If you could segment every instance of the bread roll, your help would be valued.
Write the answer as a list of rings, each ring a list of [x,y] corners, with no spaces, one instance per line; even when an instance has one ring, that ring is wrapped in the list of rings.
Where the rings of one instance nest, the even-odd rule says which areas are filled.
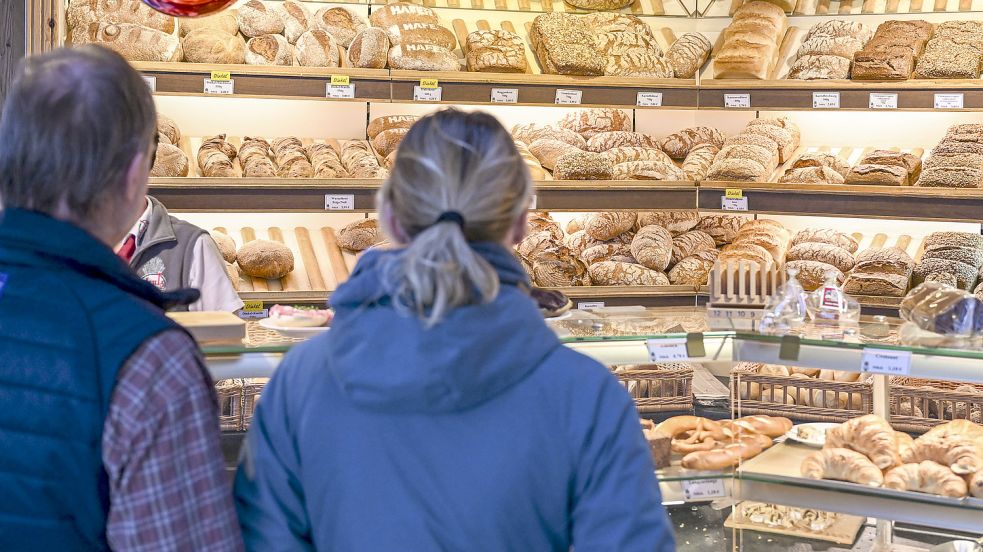
[[[228,10],[206,16],[201,16],[193,18],[181,18],[179,26],[179,35],[183,37],[194,31],[202,29],[210,29],[233,35],[239,33],[239,29],[236,10]]]
[[[385,237],[380,228],[377,219],[373,218],[365,218],[347,225],[338,232],[338,242],[339,246],[346,250],[358,252],[367,249],[384,241]]]
[[[241,37],[212,29],[205,28],[192,32],[183,39],[183,46],[186,61],[194,63],[241,64],[245,62],[245,42]]]
[[[184,54],[181,42],[176,36],[154,29],[135,24],[125,23],[114,24],[110,23],[93,23],[85,27],[73,30],[73,40],[75,44],[95,43],[113,50],[129,61],[168,62],[182,61]]]
[[[171,144],[159,143],[157,147],[157,151],[153,166],[150,173],[150,177],[184,177],[188,175],[189,171],[189,162],[186,154],[178,147]]]
[[[256,65],[269,65],[292,66],[295,57],[294,47],[281,34],[269,34],[251,38],[246,45],[244,60],[247,64]]]
[[[348,58],[351,65],[357,68],[371,68],[378,69],[385,68],[388,60],[389,42],[387,34],[381,29],[370,27],[359,31],[353,39],[348,52]]]
[[[372,26],[385,29],[393,25],[401,23],[423,23],[438,24],[438,18],[435,11],[427,7],[415,4],[404,2],[395,2],[373,9],[370,15],[369,20]]]
[[[602,241],[614,238],[629,231],[634,227],[636,220],[636,213],[632,211],[606,211],[593,214],[588,218],[584,229],[587,235],[593,239]]]
[[[340,57],[337,43],[331,34],[321,29],[315,29],[306,32],[297,39],[295,55],[298,65],[310,67],[338,67],[340,63]]]
[[[114,1],[98,0],[73,0],[65,7],[65,22],[71,31],[70,36],[74,44],[81,44],[89,41],[80,42],[74,39],[74,30],[79,30],[83,35],[87,34],[91,24],[113,25],[124,24],[136,25],[156,30],[166,34],[171,34],[175,28],[175,18],[168,16],[149,7],[140,0],[118,0]]]
[[[701,33],[690,32],[679,36],[666,51],[665,58],[672,66],[675,78],[693,79],[708,58],[712,48],[710,41]]]
[[[640,265],[616,261],[606,261],[592,264],[588,269],[591,281],[595,285],[637,285],[656,286],[669,285],[669,281],[664,273],[650,269]]]
[[[296,0],[285,0],[273,9],[283,23],[284,27],[283,34],[291,44],[295,44],[302,34],[314,27],[314,23],[313,16],[305,4]]]
[[[282,34],[284,30],[283,20],[261,0],[248,0],[239,7],[236,18],[240,32],[246,37],[251,38],[272,34]]]
[[[290,249],[281,243],[264,240],[254,240],[243,245],[237,252],[237,262],[242,272],[252,277],[268,279],[280,279],[294,270],[294,257]]]
[[[508,73],[527,73],[528,65],[525,53],[525,43],[523,39],[514,33],[503,30],[480,30],[468,34],[466,41],[466,65],[468,71],[479,72]]]
[[[394,45],[389,51],[388,58],[389,66],[394,69],[425,71],[456,71],[460,69],[457,57],[448,49],[430,44],[406,42],[402,44]]]
[[[581,135],[587,140],[598,134],[607,132],[622,131],[631,132],[633,125],[631,113],[618,109],[604,108],[573,111],[564,116],[559,123],[560,128],[567,129]]]
[[[349,47],[357,34],[368,27],[367,21],[350,9],[343,7],[323,7],[314,14],[314,26],[331,34],[340,46],[345,48]]]
[[[630,246],[631,255],[642,265],[650,269],[664,272],[669,265],[673,254],[673,238],[669,231],[660,226],[651,225],[641,228],[635,235]]]

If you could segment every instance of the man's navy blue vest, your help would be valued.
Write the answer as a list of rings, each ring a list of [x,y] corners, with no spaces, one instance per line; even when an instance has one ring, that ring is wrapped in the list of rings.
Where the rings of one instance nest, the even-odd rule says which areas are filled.
[[[162,313],[173,301],[184,302],[189,298],[163,294],[152,285],[139,279],[109,248],[79,228],[38,213],[13,209],[0,212],[0,551],[51,550],[108,550],[105,533],[108,508],[108,484],[101,457],[101,435],[119,369],[144,340],[162,331],[177,327]]]

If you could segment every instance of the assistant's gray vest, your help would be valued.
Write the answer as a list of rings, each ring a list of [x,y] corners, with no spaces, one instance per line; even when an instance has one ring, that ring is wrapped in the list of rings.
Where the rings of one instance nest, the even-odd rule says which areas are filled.
[[[148,227],[146,233],[140,241],[129,264],[139,277],[155,285],[163,291],[170,291],[189,287],[188,277],[194,255],[194,247],[200,237],[207,232],[194,225],[171,216],[156,198],[147,196],[152,208]],[[187,310],[186,306],[175,310]]]

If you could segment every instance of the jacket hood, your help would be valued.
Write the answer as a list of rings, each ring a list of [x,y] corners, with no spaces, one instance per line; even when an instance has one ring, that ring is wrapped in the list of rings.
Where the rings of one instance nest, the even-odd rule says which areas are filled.
[[[383,268],[386,262],[403,253],[399,250],[370,250],[362,256],[348,281],[337,289],[330,300],[336,313],[328,341],[330,370],[343,391],[355,404],[367,408],[392,412],[450,412],[471,408],[503,392],[534,370],[561,343],[546,325],[537,307],[528,294],[528,281],[523,268],[508,249],[498,244],[478,243],[471,247],[495,268],[502,283],[498,296],[488,304],[463,306],[453,310],[439,323],[428,329],[416,316],[397,312],[382,277]]]

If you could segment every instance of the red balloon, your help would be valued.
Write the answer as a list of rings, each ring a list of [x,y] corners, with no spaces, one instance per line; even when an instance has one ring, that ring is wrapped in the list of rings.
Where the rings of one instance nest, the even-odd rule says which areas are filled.
[[[180,17],[194,17],[207,15],[221,10],[233,4],[236,0],[143,0],[144,3],[156,10],[168,15]]]

